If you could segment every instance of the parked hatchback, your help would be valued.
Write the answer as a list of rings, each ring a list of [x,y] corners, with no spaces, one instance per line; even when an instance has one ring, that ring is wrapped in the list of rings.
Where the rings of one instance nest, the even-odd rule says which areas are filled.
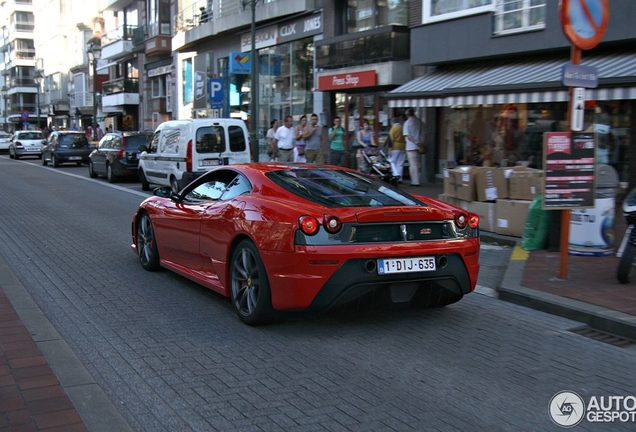
[[[50,161],[55,168],[64,163],[76,163],[78,166],[89,162],[89,155],[95,146],[90,144],[85,133],[76,131],[57,131],[50,134],[47,142],[42,151],[42,164],[46,166]]]
[[[36,131],[17,131],[14,136],[9,146],[9,157],[15,159],[25,156],[36,156],[41,159],[42,153],[42,147],[45,142],[42,132]]]
[[[97,148],[89,155],[89,174],[92,179],[100,175],[106,176],[109,182],[114,182],[121,177],[137,177],[137,170],[139,161],[140,147],[146,148],[152,136],[152,133],[138,132],[120,132],[116,131],[107,134],[101,139]]]
[[[0,150],[7,150],[8,152],[12,139],[12,135],[6,132],[0,132]]]

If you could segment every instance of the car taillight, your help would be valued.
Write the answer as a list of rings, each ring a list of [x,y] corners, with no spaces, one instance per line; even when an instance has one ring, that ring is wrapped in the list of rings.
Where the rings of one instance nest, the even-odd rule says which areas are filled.
[[[21,143],[18,141],[15,142],[15,147],[23,147],[22,143]]]
[[[190,140],[187,145],[186,156],[186,171],[188,172],[192,172],[193,163],[192,158],[192,140]]]
[[[475,229],[478,227],[479,223],[479,216],[475,214],[470,214],[468,218],[468,226],[469,224],[470,228]]]
[[[317,219],[313,217],[309,216],[301,216],[299,219],[299,225],[302,232],[308,235],[314,235],[318,231],[319,225]]]
[[[342,227],[342,223],[339,219],[338,217],[330,215],[325,215],[323,219],[323,224],[325,228],[328,232],[333,234],[338,232],[341,228]]]
[[[463,213],[459,213],[455,218],[455,222],[459,229],[463,229],[466,225],[468,221],[467,215]]]
[[[120,146],[120,150],[119,150],[117,158],[121,160],[122,158],[123,160],[125,156],[125,152],[126,138],[122,138]]]

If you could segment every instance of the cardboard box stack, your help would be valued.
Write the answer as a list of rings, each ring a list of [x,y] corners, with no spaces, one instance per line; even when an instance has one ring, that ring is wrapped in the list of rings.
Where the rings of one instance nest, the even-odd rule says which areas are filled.
[[[462,166],[457,168],[444,170],[444,193],[438,198],[480,216],[480,229],[504,235],[522,236],[531,201],[542,191],[543,183],[543,171],[524,167],[496,168]]]

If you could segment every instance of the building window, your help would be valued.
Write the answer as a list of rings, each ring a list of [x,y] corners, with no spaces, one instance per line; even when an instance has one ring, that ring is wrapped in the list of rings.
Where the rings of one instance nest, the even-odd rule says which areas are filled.
[[[493,0],[423,0],[423,23],[433,22],[450,19],[487,12],[493,11]]]
[[[162,75],[152,78],[151,83],[152,94],[152,98],[160,98],[166,96],[166,75]]]
[[[494,34],[500,34],[513,33],[523,31],[539,29],[545,28],[546,0],[496,0],[495,25]]]
[[[355,33],[381,27],[392,25],[397,25],[408,26],[409,18],[409,0],[348,0],[348,5],[346,11],[347,33]]]

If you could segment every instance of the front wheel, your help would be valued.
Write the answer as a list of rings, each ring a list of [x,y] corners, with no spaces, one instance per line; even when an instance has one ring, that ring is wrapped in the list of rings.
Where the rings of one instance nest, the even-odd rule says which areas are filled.
[[[232,255],[230,271],[231,297],[232,304],[238,316],[244,324],[255,325],[265,324],[271,321],[273,317],[273,311],[271,303],[271,295],[269,282],[265,267],[256,246],[249,240],[243,240],[237,246]]]
[[[142,169],[139,172],[139,178],[141,182],[141,187],[142,191],[149,191],[150,189],[150,185]]]
[[[152,271],[157,271],[160,267],[160,261],[157,243],[152,222],[148,213],[144,213],[139,220],[137,227],[137,249],[140,263],[145,270]]]
[[[97,178],[98,176],[94,169],[94,166],[92,161],[89,161],[89,165],[88,167],[89,173],[89,177],[92,178]]]
[[[53,167],[58,168],[60,164],[56,156],[54,154],[51,156],[52,162]]]
[[[634,266],[634,258],[636,254],[636,246],[633,245],[630,239],[625,246],[623,253],[620,260],[617,272],[617,278],[620,283],[625,283],[629,282],[630,274]]]

